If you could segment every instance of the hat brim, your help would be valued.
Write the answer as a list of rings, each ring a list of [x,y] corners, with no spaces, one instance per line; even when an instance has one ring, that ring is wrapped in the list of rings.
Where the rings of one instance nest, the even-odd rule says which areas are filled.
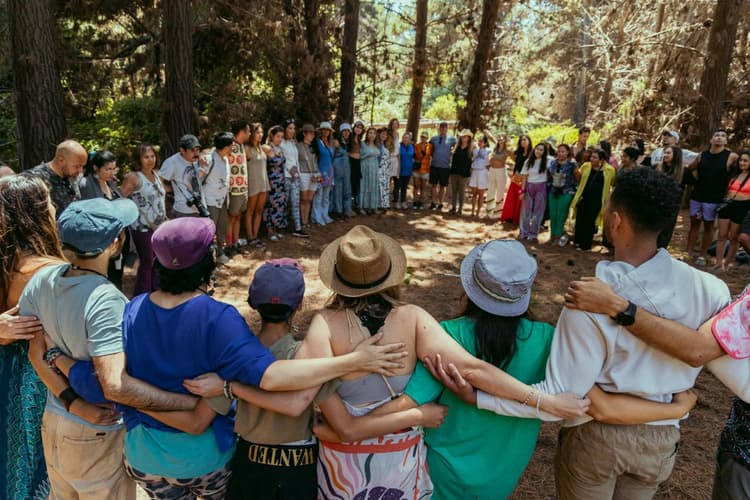
[[[319,261],[318,269],[320,278],[324,285],[334,292],[343,296],[356,298],[376,293],[401,284],[404,278],[406,270],[406,258],[404,250],[397,241],[381,233],[376,233],[385,247],[391,260],[391,270],[387,279],[378,285],[368,288],[354,288],[341,282],[336,275],[335,267],[337,252],[341,241],[345,235],[338,238],[329,244],[322,252]]]
[[[500,316],[519,316],[527,311],[530,303],[531,295],[531,287],[525,295],[515,302],[504,302],[490,296],[483,291],[475,282],[473,278],[473,267],[475,262],[479,256],[482,246],[480,245],[471,250],[461,263],[460,273],[462,285],[467,296],[476,306],[485,311]]]
[[[137,207],[134,202],[128,198],[121,198],[112,201],[113,207],[112,206],[113,213],[117,215],[123,225],[126,227],[131,225],[137,221],[139,217],[139,212]]]

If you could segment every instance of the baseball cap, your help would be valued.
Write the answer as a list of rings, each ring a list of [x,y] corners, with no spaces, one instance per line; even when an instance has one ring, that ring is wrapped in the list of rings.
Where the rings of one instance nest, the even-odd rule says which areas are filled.
[[[671,136],[677,141],[679,141],[680,137],[679,133],[677,131],[673,130],[663,130],[662,134],[660,135],[664,136],[667,135]]]
[[[295,311],[304,297],[305,286],[302,268],[298,261],[290,258],[269,260],[257,269],[249,288],[248,302],[255,310],[264,305],[284,305]]]
[[[153,252],[161,265],[165,268],[172,270],[180,270],[188,268],[200,262],[208,252],[213,241],[215,233],[215,225],[211,219],[203,217],[183,217],[168,221],[159,226],[153,234],[151,239]]]
[[[200,147],[200,143],[196,136],[190,134],[186,134],[181,137],[179,143],[179,147],[186,150],[191,150],[197,147]]]
[[[94,256],[99,254],[115,241],[123,229],[135,222],[139,216],[138,208],[132,200],[124,198],[111,201],[104,198],[91,199],[72,202],[61,214],[57,222],[61,240],[65,244],[75,249],[78,253],[88,256]]]

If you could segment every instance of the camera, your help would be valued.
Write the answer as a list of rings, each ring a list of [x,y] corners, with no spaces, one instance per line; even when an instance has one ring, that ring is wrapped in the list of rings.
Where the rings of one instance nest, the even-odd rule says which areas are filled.
[[[210,214],[207,208],[204,204],[200,193],[196,192],[191,192],[186,202],[188,207],[195,207],[201,217],[210,217]]]

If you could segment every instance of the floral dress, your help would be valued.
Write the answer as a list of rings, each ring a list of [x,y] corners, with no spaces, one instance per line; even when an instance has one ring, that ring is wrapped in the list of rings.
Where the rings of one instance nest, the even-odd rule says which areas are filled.
[[[391,152],[381,144],[380,146],[380,151],[378,171],[379,199],[379,208],[390,208],[390,180],[392,169],[391,156]]]
[[[287,228],[286,208],[287,204],[287,199],[285,184],[285,175],[284,168],[286,160],[280,147],[272,146],[274,154],[267,157],[267,169],[269,188],[267,199],[263,214],[263,218],[266,223],[267,227],[279,230],[283,230]]]

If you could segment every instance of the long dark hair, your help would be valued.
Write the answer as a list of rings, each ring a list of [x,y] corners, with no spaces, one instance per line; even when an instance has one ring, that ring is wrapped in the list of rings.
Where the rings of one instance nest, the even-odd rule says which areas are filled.
[[[504,370],[515,354],[516,350],[517,331],[521,318],[528,318],[528,311],[518,316],[503,316],[495,315],[481,309],[467,297],[467,305],[462,315],[470,318],[475,321],[474,331],[476,346],[476,356]]]
[[[99,150],[93,154],[89,154],[88,160],[84,168],[85,175],[92,175],[107,163],[116,162],[116,157],[110,150]]]
[[[22,254],[64,259],[55,220],[49,209],[49,193],[45,183],[40,178],[23,175],[15,175],[0,179],[0,240],[2,244],[0,248],[0,310],[4,311],[15,304],[8,304],[8,295],[13,274],[16,272]]]
[[[514,173],[519,173],[523,167],[526,160],[533,154],[534,146],[531,139],[528,135],[524,134],[519,137],[517,147],[514,156]],[[525,154],[522,146],[521,145],[523,138],[527,138],[529,145],[528,154]]]
[[[544,146],[544,151],[540,160],[539,174],[543,173],[547,171],[548,155],[549,144],[545,142],[538,144],[532,151],[532,152],[527,159],[526,162],[530,168],[532,168],[537,159],[535,155],[536,149],[540,146]]]

